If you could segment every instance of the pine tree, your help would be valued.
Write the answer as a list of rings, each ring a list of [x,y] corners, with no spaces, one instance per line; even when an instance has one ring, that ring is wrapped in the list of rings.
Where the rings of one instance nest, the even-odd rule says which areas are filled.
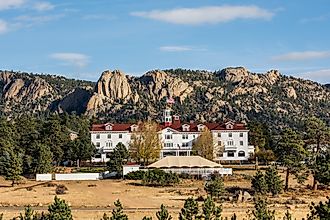
[[[115,208],[112,212],[112,217],[111,215],[110,220],[128,220],[128,216],[123,212],[123,207],[120,201],[118,199],[115,203],[114,201]]]
[[[198,214],[199,211],[198,202],[194,200],[194,199],[190,197],[191,198],[186,199],[184,205],[184,206],[179,214],[179,220],[194,220]]]
[[[314,170],[314,179],[318,181],[316,182],[322,183],[320,184],[330,185],[330,149],[325,152],[317,156],[316,164]]]
[[[67,203],[56,196],[55,195],[54,201],[50,206],[49,204],[48,210],[49,214],[48,215],[49,219],[69,220],[73,220],[72,213],[71,215],[71,210]]]
[[[3,174],[7,180],[12,180],[12,186],[19,180],[21,179],[21,176],[23,172],[23,162],[21,156],[16,154],[13,149],[12,147],[4,151],[2,156],[0,158],[0,167],[2,167],[2,170]]]
[[[34,156],[32,160],[31,167],[33,171],[34,174],[41,173],[46,173],[51,171],[52,169],[52,153],[50,150],[50,148],[46,145],[40,143],[36,143],[34,146]]]
[[[20,213],[20,216],[17,218],[20,220],[36,220],[38,219],[37,215],[31,207],[32,206],[29,206],[25,208],[25,212],[24,215]]]
[[[207,181],[204,187],[205,191],[212,197],[210,198],[219,198],[224,192],[225,191],[224,186],[223,180],[222,178],[218,176],[214,176],[211,180]]]
[[[305,142],[308,146],[312,146],[313,150],[312,151],[312,156],[310,161],[309,162],[309,168],[311,169],[313,176],[313,189],[316,190],[317,188],[317,184],[318,180],[316,176],[317,174],[317,168],[318,160],[321,158],[318,156],[322,155],[322,147],[327,146],[330,142],[330,129],[325,122],[315,117],[310,117],[312,118],[308,118],[305,122],[305,130],[306,134],[305,138]]]
[[[251,182],[252,186],[252,187],[257,194],[261,194],[262,195],[266,194],[267,190],[267,186],[265,178],[265,176],[259,169],[253,178]]]
[[[254,200],[255,205],[255,210],[252,211],[252,220],[275,220],[275,212],[274,210],[272,211],[268,209],[266,200],[264,198],[260,197],[256,197]]]
[[[325,203],[321,202],[317,205],[314,203],[313,202],[310,208],[310,213],[307,217],[307,220],[329,220],[330,218],[330,197],[327,197],[328,201],[324,202]]]
[[[283,164],[286,168],[285,191],[289,190],[289,177],[292,173],[300,184],[302,182],[307,178],[306,173],[306,165],[301,161],[304,161],[308,155],[308,153],[304,147],[304,143],[300,137],[296,132],[291,129],[285,129],[282,133],[279,141],[277,144],[275,151],[279,159]]]
[[[220,220],[221,218],[221,214],[222,210],[221,206],[216,206],[214,202],[210,196],[208,196],[206,200],[204,202],[202,208],[202,218],[206,220]]]
[[[172,218],[172,217],[169,213],[165,206],[162,204],[160,208],[162,209],[156,213],[157,219],[160,220],[171,220]]]
[[[107,163],[108,170],[111,172],[117,172],[118,177],[119,176],[122,176],[122,170],[123,165],[127,163],[129,157],[129,153],[125,145],[119,142],[113,151],[110,156],[110,160]]]
[[[272,193],[273,196],[277,195],[282,191],[283,187],[283,181],[277,171],[276,167],[272,166],[266,169],[265,177],[265,181],[267,186],[267,191],[271,193]]]

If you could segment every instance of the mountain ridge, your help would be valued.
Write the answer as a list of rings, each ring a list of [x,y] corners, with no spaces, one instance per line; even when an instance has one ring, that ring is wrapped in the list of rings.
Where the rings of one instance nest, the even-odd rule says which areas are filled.
[[[312,81],[286,76],[275,70],[271,70],[263,74],[251,72],[243,67],[229,67],[222,70],[212,72],[200,70],[171,69],[165,70],[151,70],[141,76],[130,76],[119,70],[104,71],[97,82],[69,79],[61,76],[47,75],[38,75],[5,71],[0,71],[0,85],[1,95],[0,106],[5,116],[14,117],[23,113],[41,113],[46,111],[55,112],[74,112],[96,117],[101,120],[117,122],[143,120],[148,119],[161,120],[162,110],[166,104],[166,98],[172,96],[176,102],[173,107],[174,112],[181,115],[183,120],[188,121],[192,120],[201,121],[217,121],[227,119],[239,120],[245,122],[256,120],[264,122],[273,127],[282,127],[288,125],[299,126],[299,119],[313,115],[330,122],[330,91],[326,86]]]

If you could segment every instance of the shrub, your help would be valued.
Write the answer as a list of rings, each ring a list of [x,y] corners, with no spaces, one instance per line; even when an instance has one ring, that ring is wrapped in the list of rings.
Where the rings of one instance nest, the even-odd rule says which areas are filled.
[[[125,179],[132,180],[143,180],[143,179],[145,172],[146,171],[139,170],[138,171],[134,171],[129,173],[124,176]]]
[[[210,198],[219,198],[224,192],[224,185],[223,180],[222,178],[218,176],[214,176],[210,181],[207,181],[204,188],[207,193],[212,197]]]
[[[261,194],[263,195],[267,193],[267,186],[265,178],[265,176],[259,169],[253,178],[251,182],[252,186],[252,187],[256,193]]]
[[[142,182],[145,185],[163,186],[168,185],[173,185],[179,183],[179,178],[177,174],[175,173],[170,172],[166,172],[162,170],[158,169],[152,169],[154,170],[149,170],[145,172]]]

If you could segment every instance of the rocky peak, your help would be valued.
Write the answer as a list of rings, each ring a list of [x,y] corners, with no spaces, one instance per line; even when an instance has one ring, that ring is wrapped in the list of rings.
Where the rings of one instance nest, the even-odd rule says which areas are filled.
[[[247,69],[243,67],[229,67],[220,71],[219,76],[221,78],[227,81],[234,83],[238,83],[242,81],[248,77],[249,75],[249,73]]]
[[[125,74],[118,70],[116,70],[112,71],[108,70],[103,72],[100,78],[97,83],[95,92],[99,94],[101,97],[105,97],[109,98],[113,100],[118,99],[129,99],[130,96],[132,92],[131,93],[131,88],[127,78]]]
[[[277,70],[272,70],[268,71],[265,75],[265,77],[269,84],[271,84],[271,85],[275,83],[280,77],[280,72]]]

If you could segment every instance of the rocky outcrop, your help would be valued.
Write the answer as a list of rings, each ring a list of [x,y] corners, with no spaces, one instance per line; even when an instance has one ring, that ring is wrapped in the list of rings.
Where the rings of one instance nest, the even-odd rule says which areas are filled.
[[[20,78],[9,80],[8,80],[6,85],[4,87],[4,99],[7,100],[11,100],[17,102],[19,102],[29,100],[37,100],[43,97],[43,96],[51,94],[52,90],[52,88],[47,82],[42,79],[38,77],[34,78],[36,79],[28,80],[24,80]]]
[[[91,91],[87,89],[83,88],[77,88],[61,100],[58,105],[58,111],[61,112],[66,112],[70,113],[74,112],[78,114],[80,114],[85,113],[88,104],[91,97]]]
[[[244,80],[249,76],[249,72],[243,67],[228,67],[230,68],[226,68],[220,71],[219,76],[221,78],[229,82],[234,83],[238,83]]]
[[[166,97],[175,97],[179,98],[180,101],[182,101],[192,92],[193,88],[189,86],[190,85],[186,82],[182,81],[180,78],[176,78],[169,75],[163,71],[158,70],[152,71],[151,71],[147,73],[138,79],[143,85],[145,85],[147,90],[149,94],[154,100],[158,100],[163,98]]]
[[[126,100],[130,99],[131,92],[131,88],[129,83],[125,74],[118,70],[111,71],[107,70],[109,71],[104,71],[101,76],[97,83],[96,90],[95,92],[101,96],[102,97],[106,97],[110,99],[108,100],[114,100],[119,99]]]

